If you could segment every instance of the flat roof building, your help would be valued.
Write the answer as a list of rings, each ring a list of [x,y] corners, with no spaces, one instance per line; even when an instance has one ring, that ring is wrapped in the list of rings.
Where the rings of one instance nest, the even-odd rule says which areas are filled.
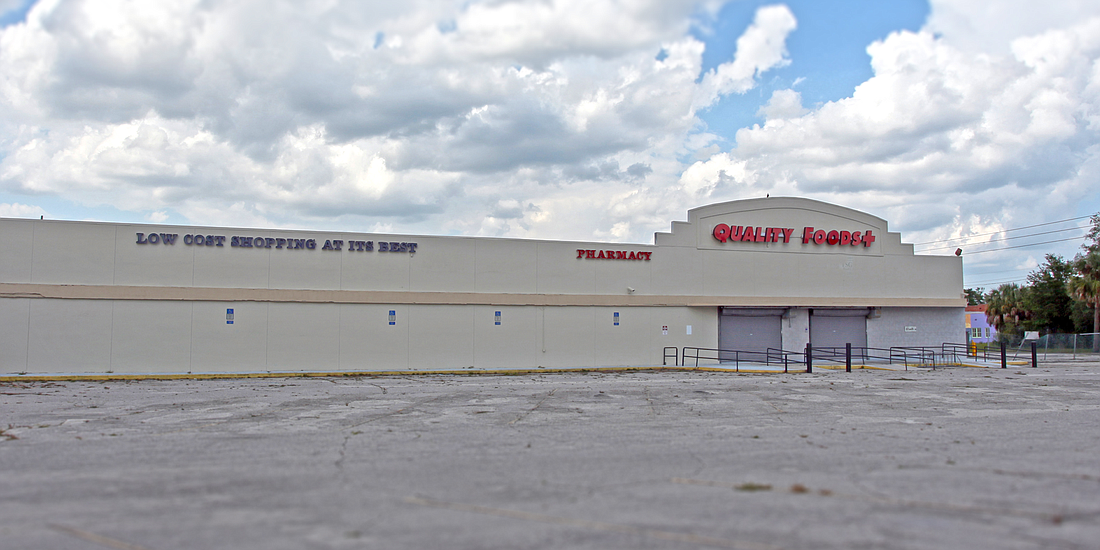
[[[12,219],[0,219],[0,373],[364,371],[660,365],[664,346],[753,350],[843,346],[918,346],[957,341],[964,330],[961,257],[919,256],[880,218],[839,206],[802,198],[764,198],[713,204],[688,211],[688,222],[672,221],[671,231],[656,234],[653,245],[470,237],[394,235],[302,230],[252,229]]]

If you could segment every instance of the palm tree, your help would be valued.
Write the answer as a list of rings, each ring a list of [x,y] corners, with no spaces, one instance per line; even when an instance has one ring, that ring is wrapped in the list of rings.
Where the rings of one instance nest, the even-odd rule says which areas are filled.
[[[1077,273],[1067,281],[1067,292],[1076,299],[1083,302],[1094,309],[1093,333],[1100,333],[1100,251],[1093,250],[1082,256],[1078,256],[1074,262],[1074,268]],[[1093,334],[1093,350],[1100,353],[1100,335]]]
[[[1024,308],[1024,295],[1025,289],[1014,283],[1007,283],[992,291],[986,296],[987,309],[986,313],[988,322],[1002,335],[1006,336],[1017,328],[1022,320],[1026,320],[1031,314]]]

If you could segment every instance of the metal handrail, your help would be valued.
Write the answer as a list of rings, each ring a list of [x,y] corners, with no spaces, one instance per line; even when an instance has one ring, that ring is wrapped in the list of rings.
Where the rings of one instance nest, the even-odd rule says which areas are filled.
[[[777,348],[768,348],[763,351],[754,351],[686,346],[681,351],[682,365],[687,366],[689,359],[694,359],[694,363],[697,368],[701,360],[728,363],[732,362],[736,372],[740,372],[740,362],[764,363],[765,365],[782,364],[785,372],[789,372],[790,364],[806,365],[815,361],[844,365],[850,368],[853,358],[864,362],[873,361],[882,361],[891,364],[903,364],[906,370],[911,366],[921,368],[936,368],[959,363],[959,356],[967,352],[966,344],[944,343],[938,347],[930,346],[896,346],[889,348],[851,347],[849,352],[848,347],[808,347],[809,358],[806,351],[790,351]]]
[[[674,366],[680,366],[678,350],[675,346],[665,346],[663,352],[662,365],[667,365],[667,359],[671,356],[674,360]],[[672,356],[669,355],[669,350],[673,351],[672,352]]]
[[[733,363],[737,373],[739,369],[741,361],[748,362],[769,364],[784,362],[784,372],[787,372],[787,366],[789,362],[787,355],[795,352],[786,352],[782,350],[770,349],[763,351],[753,351],[685,346],[682,351],[683,365],[687,366],[688,359],[695,359],[695,366],[699,366],[699,360],[710,360],[722,363]]]

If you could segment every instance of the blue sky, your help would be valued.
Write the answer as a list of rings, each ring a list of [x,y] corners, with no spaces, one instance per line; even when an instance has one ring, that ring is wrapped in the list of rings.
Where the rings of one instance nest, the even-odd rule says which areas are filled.
[[[1021,280],[1051,252],[1071,257],[1079,243],[1070,239],[1031,248],[1010,246],[1074,236],[1072,230],[1025,240],[1013,228],[1064,220],[1043,229],[1072,229],[1100,207],[1100,54],[1100,6],[1079,0],[787,1],[721,0],[537,0],[397,3],[288,1],[260,11],[243,2],[132,2],[128,0],[61,0],[44,4],[0,0],[0,216],[608,241],[647,242],[695,206],[768,194],[804,196],[848,206],[885,218],[904,240],[937,255],[964,248],[967,284]]]
[[[786,41],[791,64],[771,70],[752,93],[727,96],[714,106],[699,114],[710,130],[723,136],[733,136],[737,129],[764,122],[757,112],[775,90],[794,87],[802,92],[804,104],[810,106],[849,97],[857,85],[873,76],[866,45],[901,30],[918,31],[925,22],[930,8],[926,1],[903,0],[879,1],[872,0],[836,1],[799,0],[785,3],[798,20],[798,27]],[[756,9],[775,2],[744,1],[727,3],[721,10],[716,21],[705,29],[696,28],[691,34],[706,44],[703,60],[703,70],[710,70],[733,57],[736,50],[736,40],[752,22]]]

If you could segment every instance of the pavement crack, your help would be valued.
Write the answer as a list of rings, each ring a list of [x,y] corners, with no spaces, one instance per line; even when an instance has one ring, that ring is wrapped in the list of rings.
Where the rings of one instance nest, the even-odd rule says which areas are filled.
[[[536,410],[550,397],[555,393],[557,388],[556,388],[549,391],[548,394],[538,401],[535,406],[521,414],[520,416],[513,420],[509,422],[509,425],[513,425],[527,417],[530,414]]]
[[[147,547],[129,543],[88,531],[58,524],[48,524],[49,528],[67,534],[71,536],[109,548],[120,550],[149,550]]]
[[[650,415],[656,416],[657,414],[651,398],[648,386],[644,386],[643,389],[645,397],[650,410]]]

